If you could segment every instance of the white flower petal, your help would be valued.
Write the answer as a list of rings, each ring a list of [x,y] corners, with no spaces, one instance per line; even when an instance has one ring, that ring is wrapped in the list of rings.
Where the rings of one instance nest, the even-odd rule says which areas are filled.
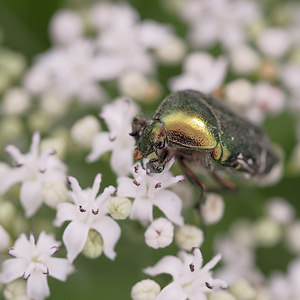
[[[74,271],[74,268],[67,259],[59,258],[50,258],[47,265],[49,270],[49,275],[57,279],[62,281],[66,281],[67,276]]]
[[[125,149],[120,148],[116,148],[112,153],[111,158],[111,166],[114,172],[115,173],[119,176],[124,176],[130,173],[131,171],[132,166],[133,162],[133,150],[134,148],[132,144],[132,147],[129,147]]]
[[[51,248],[55,247],[59,247],[61,243],[56,241],[54,235],[55,234],[46,234],[44,231],[40,233],[38,240],[36,244],[37,249],[41,252],[43,252],[47,253],[47,252],[51,253]]]
[[[152,267],[148,267],[143,270],[146,274],[153,276],[155,276],[159,274],[164,273],[170,274],[173,278],[175,281],[180,275],[183,267],[183,263],[182,262],[178,257],[172,256],[165,256],[156,264]]]
[[[39,149],[40,138],[40,134],[39,132],[35,132],[32,137],[32,142],[30,148],[30,152],[34,157],[38,157]]]
[[[85,224],[74,221],[72,221],[67,227],[64,232],[63,237],[63,241],[66,247],[67,251],[67,258],[72,262],[82,250],[85,244],[88,235],[89,229],[89,227]]]
[[[86,158],[87,162],[93,162],[97,160],[101,155],[113,149],[113,144],[109,137],[109,133],[107,132],[101,132],[97,134],[96,134],[93,140],[92,151]]]
[[[36,271],[32,273],[31,274],[27,281],[27,295],[35,300],[42,300],[49,296],[50,292],[49,287],[47,281],[47,277],[46,275],[41,273],[41,272]]]
[[[97,174],[94,180],[94,182],[92,188],[92,194],[95,199],[97,195],[97,194],[99,191],[102,178],[102,174]]]
[[[93,228],[98,231],[101,235],[103,239],[103,250],[105,255],[109,258],[113,260],[115,258],[116,254],[114,250],[114,248],[116,244],[120,237],[121,231],[120,227],[116,221],[115,221],[111,218],[107,216],[103,216],[102,218],[93,225]]]
[[[0,186],[0,193],[4,193],[3,194],[11,187],[15,184],[22,181],[23,180],[25,175],[24,173],[24,169],[22,168],[15,168],[17,169],[12,169],[7,172],[1,179]]]
[[[5,260],[2,265],[2,270],[0,276],[0,281],[4,283],[8,283],[22,276],[27,266],[27,262],[24,259],[20,258],[13,258],[11,259]]]
[[[163,190],[158,193],[157,194],[154,201],[154,205],[155,205],[165,214],[167,218],[177,225],[182,226],[184,223],[183,217],[181,216],[182,202],[180,198],[173,192],[165,190]]]
[[[74,205],[70,203],[60,203],[59,205],[58,203],[57,210],[56,218],[54,221],[54,225],[59,227],[66,221],[71,221],[75,219],[76,217],[76,213],[77,207]]]
[[[117,180],[118,187],[117,188],[117,195],[121,197],[128,197],[135,198],[138,194],[138,187],[133,183],[133,179],[126,177],[119,177]]]
[[[136,198],[133,203],[130,216],[130,219],[138,220],[143,224],[147,224],[148,222],[152,222],[153,218],[153,212],[152,201],[146,198]]]
[[[25,213],[26,217],[30,217],[35,214],[35,213],[42,204],[42,186],[40,182],[38,181],[27,181],[22,184],[20,194],[20,200],[22,205],[25,210]]]
[[[172,283],[166,286],[160,293],[157,297],[156,300],[175,300],[173,299],[180,300],[186,300],[188,296],[184,290],[183,291],[182,287],[175,282],[172,282]]]

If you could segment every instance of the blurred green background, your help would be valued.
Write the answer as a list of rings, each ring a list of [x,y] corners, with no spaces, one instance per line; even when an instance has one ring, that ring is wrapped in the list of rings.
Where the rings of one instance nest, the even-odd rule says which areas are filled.
[[[68,278],[67,283],[60,282],[49,277],[49,282],[51,293],[50,299],[57,300],[70,298],[74,300],[81,299],[95,300],[100,299],[110,300],[121,299],[130,299],[130,289],[138,281],[146,277],[142,272],[143,268],[155,263],[165,254],[176,254],[177,247],[171,246],[161,250],[153,250],[145,245],[143,235],[144,229],[134,221],[119,222],[122,227],[122,236],[116,247],[117,255],[115,263],[103,256],[94,260],[88,259],[80,255],[75,262],[77,272]],[[48,1],[36,0],[0,0],[0,27],[3,32],[3,45],[24,55],[29,66],[36,55],[48,49],[50,45],[48,34],[48,26],[51,16],[58,10],[64,7],[73,7],[81,4],[85,1],[74,1],[52,0]],[[300,176],[285,176],[282,181],[274,186],[267,188],[242,187],[239,194],[231,195],[225,195],[226,209],[224,218],[217,224],[206,228],[206,238],[202,248],[205,261],[209,260],[213,255],[213,242],[215,235],[226,231],[235,220],[241,217],[255,219],[263,214],[263,206],[268,198],[278,196],[285,198],[297,209],[296,216],[300,217],[299,185]],[[285,113],[279,116],[267,119],[265,123],[265,127],[272,140],[281,145],[288,159],[296,142],[295,133],[295,121],[292,115]],[[186,29],[185,25],[175,16],[163,9],[159,0],[144,1],[134,0],[130,2],[139,12],[142,19],[149,18],[174,25],[178,34],[183,36]],[[272,248],[259,248],[257,265],[268,275],[271,270],[278,269],[285,270],[291,256],[282,244]],[[94,176],[101,168],[109,169],[108,163],[87,165],[83,159],[79,162],[70,156],[67,162],[71,173],[78,177],[86,185],[91,184]],[[176,74],[180,72],[181,67],[161,67],[158,75],[166,93],[167,92],[166,83],[171,74]],[[144,105],[143,109],[150,114],[155,110],[156,104],[150,105]],[[169,276],[160,276],[161,282],[165,284],[169,281]],[[53,213],[50,209],[44,208],[39,214],[49,214]],[[112,178],[106,177],[103,185],[110,183]],[[268,5],[272,6],[275,1],[267,1]],[[190,219],[196,217],[189,212]],[[57,238],[61,238],[61,231]]]

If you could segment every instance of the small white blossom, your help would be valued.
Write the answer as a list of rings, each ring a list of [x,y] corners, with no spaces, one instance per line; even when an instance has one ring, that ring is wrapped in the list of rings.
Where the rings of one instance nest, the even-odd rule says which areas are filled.
[[[255,295],[256,297],[256,292],[254,288],[244,279],[240,279],[230,285],[230,291],[237,299],[250,300],[254,299]]]
[[[260,63],[260,59],[258,55],[252,48],[245,44],[232,48],[230,54],[230,59],[232,67],[235,72],[239,74],[246,75],[253,73],[254,71],[258,70]]]
[[[206,93],[211,93],[215,90],[220,87],[223,82],[226,75],[227,66],[227,62],[225,58],[221,56],[215,60],[210,54],[203,52],[196,52],[186,57],[184,64],[184,70],[183,74],[173,78],[170,81],[170,90],[175,91],[186,89],[192,89],[200,91]]]
[[[60,243],[56,241],[52,235],[48,235],[44,232],[42,232],[39,237],[37,243],[35,243],[35,239],[33,234],[30,235],[28,240],[24,233],[18,238],[14,245],[14,247],[9,250],[9,253],[13,258],[4,261],[2,265],[2,271],[0,274],[0,281],[4,283],[9,283],[21,277],[26,280],[27,286],[27,294],[29,298],[33,298],[35,300],[40,300],[44,299],[50,295],[49,287],[47,281],[47,275],[51,276],[61,281],[65,281],[68,275],[74,271],[73,266],[65,259],[52,257],[59,249]]]
[[[82,250],[87,240],[90,229],[94,229],[102,236],[103,242],[103,250],[105,255],[110,259],[114,259],[116,255],[114,248],[120,236],[121,231],[119,225],[111,217],[107,216],[107,204],[111,195],[115,192],[115,188],[112,185],[104,189],[103,193],[98,196],[101,180],[102,179],[99,173],[95,178],[93,185],[93,187],[82,190],[77,180],[73,177],[68,177],[72,190],[71,194],[73,203],[60,203],[57,207],[57,215],[54,223],[56,226],[60,226],[66,221],[71,221],[66,228],[63,235],[63,241],[67,250],[67,258],[72,262]]]
[[[285,224],[290,223],[293,219],[295,215],[294,209],[293,208],[287,201],[282,198],[272,198],[268,203],[266,207],[267,215],[271,218],[276,222],[280,224]]]
[[[5,177],[0,183],[0,192],[5,193],[10,187],[19,182],[21,182],[20,199],[22,206],[24,207],[26,216],[31,218],[39,208],[45,200],[43,197],[43,189],[46,183],[64,183],[66,178],[66,166],[54,156],[55,152],[53,149],[46,149],[40,155],[39,150],[40,136],[38,132],[35,132],[32,138],[32,142],[29,153],[22,155],[18,148],[12,145],[7,146],[6,149],[7,153],[15,160],[16,167],[8,171]]]
[[[300,66],[295,64],[289,64],[282,66],[280,71],[279,74],[280,78],[287,88],[289,88],[292,93],[299,93],[300,89]]]
[[[279,28],[268,28],[262,32],[259,37],[257,43],[260,50],[267,56],[269,56],[275,58],[279,58],[286,54],[290,47],[291,43],[290,36],[289,38],[288,32],[283,29]]]
[[[201,212],[203,220],[205,224],[214,224],[218,222],[222,218],[224,214],[224,210],[225,206],[223,198],[220,195],[212,193],[208,193],[205,202],[201,207]]]
[[[28,94],[24,89],[14,87],[16,88],[9,89],[4,95],[1,105],[1,111],[6,115],[21,115],[23,114],[30,108],[31,102],[30,98]]]
[[[50,23],[50,35],[52,39],[55,43],[63,45],[72,43],[75,40],[81,37],[83,33],[83,23],[79,14],[72,10],[65,9],[61,10],[54,15]]]
[[[181,215],[182,202],[180,198],[173,192],[165,189],[178,182],[182,181],[185,178],[181,175],[175,177],[170,174],[169,169],[174,162],[173,158],[166,166],[164,171],[161,173],[151,174],[147,174],[146,170],[143,169],[139,163],[133,166],[133,170],[134,180],[128,177],[119,177],[117,180],[118,186],[116,195],[133,198],[134,200],[130,216],[129,218],[138,220],[145,225],[149,222],[153,222],[153,205],[157,206],[165,215],[169,220],[178,225],[183,225],[183,219]]]
[[[176,229],[175,235],[175,239],[177,244],[180,248],[188,251],[194,247],[200,247],[204,241],[204,234],[202,230],[195,226],[191,225],[184,225]]]
[[[254,236],[258,244],[262,245],[263,246],[273,246],[277,243],[278,243],[280,239],[282,236],[282,231],[280,225],[272,219],[266,217],[260,219],[255,223],[253,228],[254,232]]]
[[[63,115],[67,112],[68,108],[68,103],[63,99],[59,96],[55,94],[52,92],[46,92],[41,95],[41,97],[40,106],[43,111],[50,115],[54,117],[59,117]]]
[[[219,254],[202,267],[203,261],[202,255],[199,248],[193,248],[192,255],[184,252],[179,253],[180,258],[173,256],[166,256],[159,261],[155,266],[144,269],[144,272],[149,275],[154,276],[163,273],[171,274],[173,281],[160,292],[156,300],[174,300],[172,299],[181,300],[206,299],[206,294],[222,289],[226,289],[228,287],[227,283],[222,280],[213,278],[211,270],[221,259],[221,255]]]
[[[137,114],[138,110],[137,106],[131,101],[124,99],[117,99],[114,103],[105,105],[103,108],[100,116],[103,118],[107,125],[109,132],[101,132],[96,134],[93,141],[92,151],[87,158],[87,162],[93,162],[95,161],[106,152],[112,151],[111,160],[111,166],[114,172],[120,176],[126,175],[130,172],[133,161],[133,152],[135,141],[129,134],[132,131],[131,124],[133,117]]]
[[[71,136],[75,142],[85,148],[89,149],[92,145],[93,139],[97,132],[99,132],[101,128],[99,123],[97,119],[93,116],[92,115],[88,115],[83,118],[79,120],[72,126],[71,131]]]
[[[132,287],[131,294],[132,300],[155,300],[160,291],[161,290],[159,285],[154,281],[149,279],[145,279],[147,280],[143,280],[137,283]]]
[[[159,218],[155,220],[151,223],[151,224],[147,229],[145,233],[145,241],[148,246],[155,249],[167,247],[168,246],[172,243],[174,234],[174,227],[172,223],[166,219],[164,218]]]
[[[131,201],[127,198],[123,197],[111,197],[110,201],[108,203],[108,211],[111,216],[115,219],[117,220],[121,220],[125,219],[129,216],[131,211],[132,205]]]
[[[250,105],[253,101],[253,93],[254,91],[253,86],[251,82],[245,79],[237,79],[227,84],[225,88],[225,99],[234,106],[245,108]]]

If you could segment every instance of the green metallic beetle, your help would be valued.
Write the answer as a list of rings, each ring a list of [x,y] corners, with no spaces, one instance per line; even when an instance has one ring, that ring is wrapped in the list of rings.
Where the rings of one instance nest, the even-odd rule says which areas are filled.
[[[278,157],[274,151],[268,138],[262,130],[239,115],[221,101],[193,90],[184,90],[172,94],[165,98],[154,114],[153,120],[149,121],[138,116],[132,122],[132,135],[136,140],[135,159],[149,158],[146,166],[147,172],[162,172],[166,163],[174,156],[179,162],[188,176],[202,188],[202,194],[205,189],[203,184],[187,165],[186,163],[193,165],[197,163],[209,170],[215,179],[227,188],[234,189],[236,185],[219,176],[218,169],[230,168],[234,173],[245,174],[249,177],[262,177],[269,174],[273,168],[279,161]]]

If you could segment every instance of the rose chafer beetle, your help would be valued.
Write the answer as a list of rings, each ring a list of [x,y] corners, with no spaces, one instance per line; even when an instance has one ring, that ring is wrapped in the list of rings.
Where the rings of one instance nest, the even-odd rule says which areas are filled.
[[[152,120],[148,122],[145,118],[137,116],[132,123],[132,131],[131,135],[135,137],[137,146],[134,152],[135,159],[149,158],[146,166],[147,172],[162,172],[166,163],[174,156],[178,161],[189,178],[201,187],[201,199],[205,190],[205,186],[188,166],[198,163],[209,171],[214,178],[225,188],[234,189],[236,185],[217,174],[221,170],[230,170],[237,175],[243,174],[249,177],[256,177],[260,178],[269,175],[279,160],[266,134],[258,127],[239,115],[221,101],[194,90],[184,90],[172,94],[165,98],[156,111]]]

